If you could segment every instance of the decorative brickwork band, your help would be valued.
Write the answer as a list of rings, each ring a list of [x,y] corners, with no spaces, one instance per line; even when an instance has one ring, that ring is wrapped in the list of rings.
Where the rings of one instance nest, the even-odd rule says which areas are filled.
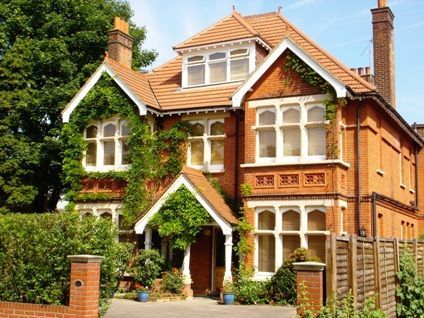
[[[294,263],[293,265],[296,272],[296,276],[297,294],[298,296],[297,301],[298,305],[302,303],[309,305],[305,309],[319,310],[323,304],[324,300],[324,274],[325,264],[316,262],[303,262],[299,263]],[[306,299],[301,299],[306,291]]]

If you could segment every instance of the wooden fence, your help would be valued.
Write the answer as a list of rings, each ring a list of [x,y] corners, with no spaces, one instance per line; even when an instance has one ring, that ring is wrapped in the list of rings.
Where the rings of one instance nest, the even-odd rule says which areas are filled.
[[[376,238],[363,238],[354,236],[346,237],[338,237],[332,234],[327,242],[327,267],[326,271],[327,297],[335,293],[337,299],[341,300],[347,296],[350,289],[351,291],[355,305],[361,308],[368,297],[375,297],[376,306],[384,311],[389,318],[396,317],[396,298],[395,293],[397,285],[397,278],[396,274],[399,270],[399,260],[406,249],[414,259],[415,258],[419,272],[424,272],[424,240],[407,240]]]

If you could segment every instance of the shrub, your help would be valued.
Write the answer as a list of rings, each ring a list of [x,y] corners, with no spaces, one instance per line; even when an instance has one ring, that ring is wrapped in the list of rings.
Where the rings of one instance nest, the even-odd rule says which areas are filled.
[[[234,291],[235,297],[238,302],[242,304],[263,304],[270,303],[266,293],[267,285],[267,281],[256,281],[252,280],[252,271],[242,266],[237,272],[236,277],[234,284]]]
[[[294,251],[284,263],[272,277],[268,285],[267,292],[272,302],[279,304],[296,304],[296,276],[295,272],[293,268],[293,263],[298,262],[314,261],[318,261],[318,258],[312,255],[308,249],[303,248],[299,248]]]
[[[172,294],[181,294],[184,286],[184,282],[181,270],[174,268],[170,271],[164,273],[161,286],[161,290]]]
[[[153,249],[149,250],[143,250],[136,256],[132,270],[133,278],[144,287],[149,288],[151,287],[155,279],[158,278],[163,269],[164,263],[164,259],[157,250]]]
[[[398,317],[424,317],[424,279],[421,275],[417,274],[415,262],[407,251],[405,252],[400,259],[400,272],[396,273],[399,279],[399,286],[396,291],[396,294],[398,298],[397,309],[397,313]]]
[[[104,257],[101,266],[101,288],[100,292],[101,302],[112,295],[116,287],[117,271],[119,266],[116,260],[120,244],[116,240],[117,233],[114,224],[109,220],[91,217],[82,218],[76,213],[68,212],[59,214],[17,214],[0,216],[0,300],[6,301],[66,305],[70,278],[70,262],[66,255],[85,254],[100,255]]]

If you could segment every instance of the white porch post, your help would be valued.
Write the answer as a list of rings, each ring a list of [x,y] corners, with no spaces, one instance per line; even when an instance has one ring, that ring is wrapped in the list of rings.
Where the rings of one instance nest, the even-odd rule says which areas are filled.
[[[145,250],[150,250],[151,248],[152,233],[152,229],[147,227],[146,226],[145,233],[145,243],[144,241],[145,246]]]
[[[225,266],[224,281],[232,281],[231,264],[232,266],[232,245],[233,247],[232,238],[232,234],[226,234],[225,237]]]
[[[190,263],[190,259],[191,245],[188,245],[184,253],[183,266],[182,264],[183,270],[184,284],[189,285],[187,284],[191,284],[191,280],[190,267],[189,268]]]

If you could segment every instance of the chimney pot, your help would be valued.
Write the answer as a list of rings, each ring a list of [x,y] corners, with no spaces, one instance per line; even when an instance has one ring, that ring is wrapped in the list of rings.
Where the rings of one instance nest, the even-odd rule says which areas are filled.
[[[387,4],[387,0],[378,0],[378,7],[381,8],[389,6]]]
[[[364,70],[361,66],[359,69],[358,67],[358,75],[360,76],[364,75]]]
[[[357,72],[356,69],[357,68],[350,68],[351,71],[355,73]]]
[[[367,76],[369,76],[371,74],[370,67],[366,67],[365,70]]]

